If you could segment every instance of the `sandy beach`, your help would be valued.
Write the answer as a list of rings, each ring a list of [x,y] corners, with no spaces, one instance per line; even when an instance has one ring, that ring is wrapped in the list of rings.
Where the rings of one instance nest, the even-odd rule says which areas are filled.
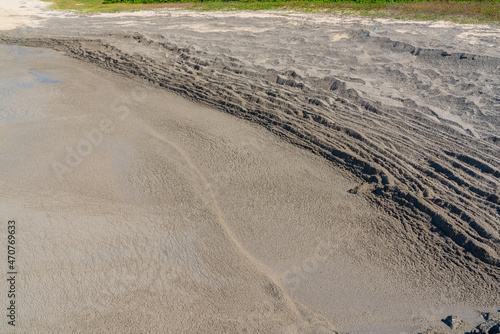
[[[16,327],[10,326],[6,316],[0,325],[0,333],[399,333],[466,333],[489,318],[500,317],[500,27],[493,25],[467,25],[286,12],[213,12],[161,11],[85,15],[48,10],[46,3],[33,0],[4,0],[0,5],[0,210],[4,227],[0,236],[1,249],[8,250],[8,221],[16,221]],[[463,320],[463,325],[453,330],[442,320],[453,314]],[[8,308],[9,281],[3,280],[1,304]]]

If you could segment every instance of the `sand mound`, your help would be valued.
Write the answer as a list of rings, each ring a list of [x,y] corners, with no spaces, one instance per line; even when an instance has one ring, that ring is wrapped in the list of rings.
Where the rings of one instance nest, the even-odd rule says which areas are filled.
[[[401,217],[403,223],[426,222],[437,228],[455,243],[454,252],[449,249],[443,254],[470,253],[481,260],[482,264],[469,264],[473,267],[491,266],[496,269],[500,265],[497,218],[500,199],[497,193],[499,156],[498,139],[487,127],[483,132],[480,124],[473,127],[476,134],[462,125],[441,117],[424,107],[416,106],[414,101],[404,101],[400,107],[367,102],[353,89],[347,89],[345,82],[331,76],[318,79],[301,77],[296,72],[245,68],[237,59],[200,55],[167,43],[160,43],[138,34],[134,35],[113,36],[115,45],[130,43],[135,52],[127,53],[112,44],[100,40],[2,39],[4,43],[53,48],[80,59],[131,77],[139,78],[187,97],[262,125],[274,133],[297,145],[307,148],[358,176],[369,185],[364,192],[370,198]],[[378,38],[371,42],[369,33],[360,30],[352,37],[368,41],[392,52],[405,53],[423,64],[439,65],[442,70],[452,71],[458,67],[463,70],[495,72],[500,67],[500,59],[469,54],[453,54],[440,50],[419,49],[409,44]],[[471,103],[460,102],[460,98],[448,97],[455,105],[460,104],[465,113],[479,113],[478,107]],[[494,107],[494,96],[485,95],[483,104]],[[165,59],[160,58],[166,53],[169,57]],[[422,84],[418,89],[427,89]]]

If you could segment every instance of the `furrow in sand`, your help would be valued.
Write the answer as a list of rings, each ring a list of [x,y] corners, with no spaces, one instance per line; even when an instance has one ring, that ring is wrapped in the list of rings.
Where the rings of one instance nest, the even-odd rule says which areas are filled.
[[[164,39],[136,34],[128,35],[118,34],[99,39],[75,39],[27,38],[1,37],[0,43],[45,47],[65,52],[70,56],[130,77],[140,79],[172,91],[191,99],[261,125],[282,138],[324,157],[335,165],[356,175],[361,184],[351,191],[360,194],[378,204],[411,230],[416,225],[433,242],[423,241],[422,248],[445,248],[444,257],[450,261],[458,261],[474,272],[483,273],[486,281],[499,282],[500,256],[498,217],[500,213],[499,185],[500,147],[488,131],[478,134],[455,122],[435,116],[420,104],[410,103],[399,106],[389,106],[367,100],[356,89],[348,88],[345,82],[334,77],[303,77],[293,71],[278,71],[244,64],[235,58],[199,52],[160,41]],[[403,52],[425,64],[436,64],[446,72],[459,65],[465,72],[481,68],[493,72],[498,71],[500,58],[448,52],[441,50],[422,49],[407,43],[371,36],[365,31],[358,31],[352,36],[392,52]]]

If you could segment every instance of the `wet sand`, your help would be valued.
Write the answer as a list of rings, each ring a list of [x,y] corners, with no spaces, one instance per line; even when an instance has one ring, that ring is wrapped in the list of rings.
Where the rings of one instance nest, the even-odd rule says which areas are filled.
[[[432,327],[446,332],[445,317],[455,313],[467,321],[467,331],[482,319],[478,311],[496,311],[499,305],[499,192],[498,103],[499,81],[498,27],[490,26],[461,26],[439,23],[418,23],[299,14],[154,12],[82,17],[43,11],[43,18],[24,15],[26,25],[0,33],[2,77],[0,84],[2,140],[0,155],[3,217],[20,221],[20,329],[27,333],[172,332],[228,332],[325,333],[329,332],[376,333],[422,332]]]

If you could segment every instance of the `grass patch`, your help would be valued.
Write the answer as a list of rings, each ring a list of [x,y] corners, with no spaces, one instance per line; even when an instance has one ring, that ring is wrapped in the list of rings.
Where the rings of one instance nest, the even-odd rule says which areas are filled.
[[[198,10],[206,11],[211,10],[224,10],[228,11],[241,10],[285,10],[319,12],[333,12],[341,14],[374,17],[384,17],[402,19],[429,20],[443,20],[461,23],[500,23],[500,0],[484,1],[480,0],[470,1],[449,1],[445,0],[429,1],[387,0],[295,0],[242,0],[238,1],[216,0],[197,0],[186,2],[178,0],[163,1],[153,0],[46,0],[53,3],[53,9],[74,10],[81,12],[115,12],[144,10],[175,9]]]

